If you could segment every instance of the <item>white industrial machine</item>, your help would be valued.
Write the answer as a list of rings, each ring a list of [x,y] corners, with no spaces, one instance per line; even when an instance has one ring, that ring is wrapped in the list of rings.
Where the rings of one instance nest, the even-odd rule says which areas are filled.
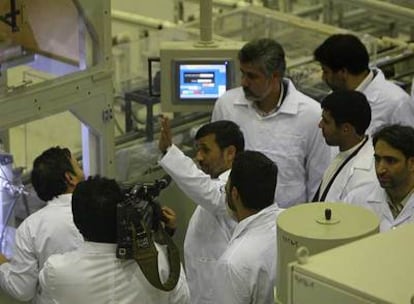
[[[390,231],[365,238],[315,255],[300,263],[293,263],[289,265],[289,297],[288,304],[319,304],[324,303],[347,304],[414,304],[414,282],[413,278],[414,270],[414,247],[412,243],[414,236],[414,224],[407,224]]]
[[[379,220],[376,215],[369,210],[358,206],[344,203],[310,203],[295,206],[288,209],[281,213],[277,220],[277,272],[276,293],[277,303],[287,304],[288,300],[288,264],[300,258],[305,258],[309,255],[312,255],[365,237],[379,232]]]
[[[13,220],[12,214],[14,205],[16,198],[14,194],[13,175],[12,165],[13,163],[13,156],[7,153],[0,152],[0,217],[0,252],[1,252],[9,256],[11,248],[8,246],[9,244],[8,240],[10,235],[8,227],[14,224],[9,222]]]
[[[17,181],[13,171],[13,158],[11,154],[0,151],[0,252],[8,258],[10,258],[13,252],[15,230],[14,225],[14,208],[19,198],[25,195],[23,186]],[[0,304],[15,304],[20,302],[11,298],[0,290]]]
[[[82,128],[77,135],[80,141],[82,129],[83,166],[87,174],[100,174],[110,176],[114,176],[114,126],[112,110],[113,98],[111,60],[111,44],[110,1],[60,0],[56,1],[48,0],[13,0],[0,2],[0,57],[0,136],[5,146],[5,150],[13,154],[14,152],[10,147],[9,129],[14,127],[68,111],[82,123]],[[72,135],[71,125],[61,126],[58,142],[48,143],[44,150],[51,144],[65,145],[64,140]],[[30,150],[32,145],[28,144],[25,149]],[[51,133],[56,129],[50,128],[47,133]],[[40,151],[32,151],[37,155]]]
[[[113,105],[110,6],[110,0],[99,1],[71,0],[13,0],[0,2],[0,137],[7,153],[0,153],[0,251],[10,257],[9,227],[13,225],[13,207],[24,190],[15,184],[12,167],[13,159],[11,155],[18,150],[25,150],[37,155],[43,150],[53,145],[67,146],[65,140],[72,136],[76,137],[82,147],[82,164],[86,175],[93,174],[113,176],[115,172],[114,156],[115,152],[114,125],[112,109]],[[10,144],[12,140],[8,130],[54,115],[58,115],[69,111],[82,125],[78,130],[79,134],[72,134],[73,125],[58,120],[58,128],[48,127],[46,123],[40,124],[46,135],[57,131],[59,138],[55,141],[45,139],[45,145],[36,150],[31,143],[32,138],[28,135],[26,144],[23,149],[12,149]],[[4,304],[15,303],[0,290],[0,303]]]

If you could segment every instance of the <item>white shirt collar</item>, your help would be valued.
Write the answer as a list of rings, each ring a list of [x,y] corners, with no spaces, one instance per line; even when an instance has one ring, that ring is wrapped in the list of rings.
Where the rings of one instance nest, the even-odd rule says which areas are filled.
[[[108,253],[113,253],[115,256],[117,244],[109,243],[102,243],[87,241],[85,241],[81,246],[81,250],[84,251],[89,252]]]
[[[265,225],[268,221],[266,220],[270,217],[270,223],[276,223],[276,216],[277,212],[281,210],[277,205],[273,203],[269,206],[261,210],[257,213],[250,216],[244,219],[238,223],[233,233],[231,240],[235,239],[244,233],[244,231],[248,230],[253,227],[258,226]]]
[[[362,145],[365,143],[366,136],[364,136],[362,140],[357,144],[351,148],[347,150],[338,152],[340,153],[337,154],[342,156],[341,157],[345,158],[349,156],[350,155]]]
[[[221,181],[227,182],[229,175],[231,170],[229,169],[225,171],[218,176],[218,179]]]
[[[261,117],[265,117],[270,115],[278,111],[281,105],[285,94],[284,93],[284,87],[283,80],[280,84],[280,95],[277,103],[275,108],[268,112],[265,112],[261,110],[257,107],[255,103],[252,103],[252,106]]]
[[[359,86],[354,90],[361,92],[362,92],[366,89],[373,79],[374,78],[374,74],[372,70],[370,70],[370,71],[363,81],[359,84]]]
[[[72,193],[68,193],[66,194],[62,194],[57,197],[56,197],[46,203],[49,205],[71,205],[72,195]]]

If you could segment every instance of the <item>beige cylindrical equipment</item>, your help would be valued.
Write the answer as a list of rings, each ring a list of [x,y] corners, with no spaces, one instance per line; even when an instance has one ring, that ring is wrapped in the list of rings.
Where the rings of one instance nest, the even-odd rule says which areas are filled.
[[[297,250],[302,247],[306,247],[311,255],[330,249],[379,232],[379,220],[375,214],[369,210],[358,206],[342,203],[311,203],[298,205],[290,208],[281,213],[277,220],[277,280],[276,284],[277,288],[277,303],[287,304],[287,293],[288,265],[291,262],[296,261]]]

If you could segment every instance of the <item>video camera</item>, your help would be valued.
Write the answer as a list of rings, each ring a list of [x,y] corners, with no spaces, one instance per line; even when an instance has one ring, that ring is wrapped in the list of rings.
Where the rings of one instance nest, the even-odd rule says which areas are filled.
[[[171,181],[170,177],[167,175],[162,178],[156,180],[152,183],[139,183],[132,186],[133,187],[124,186],[124,200],[117,204],[117,244],[116,257],[122,259],[132,259],[134,251],[133,247],[135,241],[138,248],[148,248],[150,245],[151,232],[156,232],[160,229],[161,223],[161,208],[156,199],[161,191],[168,186]]]
[[[161,190],[165,188],[169,185],[171,179],[168,175],[152,183],[140,183],[128,188],[124,193],[124,197],[123,201],[117,204],[117,245],[116,256],[120,259],[134,259],[137,263],[148,282],[158,289],[166,291],[170,291],[176,286],[180,276],[181,268],[179,250],[161,224],[161,208],[159,204],[156,200]],[[165,282],[161,282],[158,266],[158,251],[155,245],[156,243],[160,245],[166,245],[167,249],[167,257],[170,269],[168,277]]]

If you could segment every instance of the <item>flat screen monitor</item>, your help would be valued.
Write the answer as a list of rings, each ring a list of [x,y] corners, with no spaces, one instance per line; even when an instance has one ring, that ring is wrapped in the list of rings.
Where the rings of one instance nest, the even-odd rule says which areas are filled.
[[[186,59],[173,60],[173,74],[174,99],[176,104],[189,104],[193,103],[200,104],[206,104],[213,103],[227,90],[233,87],[234,81],[234,68],[231,60],[227,59],[197,59],[192,58]]]

